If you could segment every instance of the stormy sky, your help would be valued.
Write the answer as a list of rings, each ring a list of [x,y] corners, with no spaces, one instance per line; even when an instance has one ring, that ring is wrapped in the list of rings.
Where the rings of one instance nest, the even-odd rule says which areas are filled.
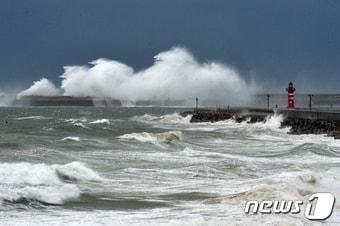
[[[58,76],[62,74],[64,65],[81,65],[98,58],[109,58],[123,62],[138,70],[146,68],[153,63],[153,56],[174,46],[183,46],[190,50],[200,62],[217,61],[233,67],[247,80],[252,80],[264,87],[265,92],[281,92],[291,79],[301,92],[325,92],[340,93],[340,1],[331,0],[206,0],[33,0],[0,0],[0,87],[25,87],[44,76],[59,85],[60,81]]]

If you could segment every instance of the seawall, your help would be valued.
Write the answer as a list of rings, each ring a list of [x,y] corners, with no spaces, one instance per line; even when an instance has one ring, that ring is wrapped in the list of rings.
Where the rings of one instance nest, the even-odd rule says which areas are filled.
[[[123,101],[115,99],[110,98],[98,97],[84,97],[62,96],[25,96],[19,99],[15,99],[13,103],[14,106],[79,106],[90,107],[94,106],[101,107],[106,107],[133,106],[185,106],[186,101],[178,100],[168,100],[160,101],[162,100],[156,101],[157,100],[151,101],[142,100],[132,101]]]
[[[246,121],[250,123],[265,121],[266,117],[270,116],[276,113],[284,115],[284,119],[281,125],[283,127],[291,127],[290,134],[326,134],[335,137],[336,139],[340,139],[340,112],[323,111],[303,109],[296,109],[292,110],[284,109],[273,109],[275,110],[256,108],[234,108],[232,109],[198,109],[181,113],[181,116],[192,115],[191,121],[192,123],[203,122],[213,122],[231,119],[233,119],[238,122]]]
[[[282,122],[282,126],[287,126],[291,127],[291,134],[326,134],[335,137],[336,139],[340,139],[340,112],[336,111],[325,111],[313,109],[314,110],[300,109],[290,110],[282,109],[278,112],[284,116],[284,121]]]
[[[303,119],[318,120],[324,120],[339,121],[340,119],[340,112],[338,111],[330,111],[311,109],[312,110],[306,109],[294,109],[290,110],[286,109],[281,109],[277,111],[281,114],[282,114],[287,117]]]

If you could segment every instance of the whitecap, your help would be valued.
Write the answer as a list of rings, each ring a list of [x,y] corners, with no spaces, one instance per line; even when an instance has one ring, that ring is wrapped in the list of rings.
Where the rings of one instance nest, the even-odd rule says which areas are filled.
[[[110,123],[111,122],[107,119],[98,119],[100,120],[96,120],[89,123],[92,124],[105,124],[109,125]]]
[[[70,122],[74,124],[74,123],[81,122],[87,122],[88,121],[87,118],[83,117],[81,118],[74,118],[66,119],[65,122]]]
[[[15,119],[17,120],[42,120],[47,118],[43,116],[26,116],[24,117],[19,117]]]
[[[135,116],[131,118],[131,119],[135,121],[139,121],[145,123],[158,124],[156,123],[171,124],[190,124],[191,116],[191,115],[185,116],[187,117],[182,117],[181,115],[177,113],[172,113],[174,114],[169,114],[158,116],[157,116],[146,114],[139,116]]]
[[[144,142],[156,144],[166,143],[170,143],[175,140],[181,140],[182,138],[182,132],[180,131],[168,131],[170,132],[158,133],[146,133],[148,132],[137,133],[125,134],[118,137],[118,138],[128,140],[134,139],[140,142]]]
[[[74,123],[74,126],[86,129],[89,127],[86,127],[83,123],[77,122],[79,123]]]
[[[65,137],[61,140],[64,141],[80,141],[80,138],[79,137],[69,136],[67,137]]]
[[[78,181],[100,181],[104,180],[98,173],[87,167],[84,163],[78,162],[74,162],[64,165],[57,165],[36,164],[25,162],[18,163],[0,163],[0,204],[4,201],[14,202],[22,199],[31,200],[35,200],[43,203],[54,204],[62,204],[66,201],[76,199],[83,193],[76,183],[71,184],[64,181],[63,178],[66,178]]]

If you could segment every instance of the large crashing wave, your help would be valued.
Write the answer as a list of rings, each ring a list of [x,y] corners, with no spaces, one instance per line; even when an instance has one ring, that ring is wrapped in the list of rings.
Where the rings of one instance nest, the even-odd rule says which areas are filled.
[[[57,165],[35,164],[24,162],[19,163],[0,163],[0,207],[2,202],[20,202],[20,200],[35,201],[50,204],[62,204],[66,201],[76,199],[81,195],[81,191],[77,184],[78,183],[68,183],[63,179],[65,179],[75,182],[100,181],[105,180],[97,174],[98,173],[88,168],[81,162],[74,162],[64,165]]]
[[[220,63],[213,62],[201,63],[196,60],[190,52],[183,48],[175,47],[167,51],[162,52],[155,56],[154,64],[144,70],[137,72],[131,67],[117,61],[106,59],[100,59],[90,62],[90,66],[68,66],[64,67],[64,73],[60,76],[62,79],[61,88],[63,95],[81,97],[85,96],[100,97],[110,97],[115,99],[136,101],[139,100],[185,100],[197,97],[203,100],[223,100],[229,104],[244,102],[256,89],[254,84],[249,84],[244,80],[240,76],[235,70]],[[35,83],[27,90],[20,93],[19,96],[28,95],[42,95],[49,96],[53,90],[53,95],[60,90],[52,86],[45,78],[40,81]]]
[[[24,96],[56,96],[61,94],[61,90],[55,87],[55,86],[52,82],[45,78],[40,79],[42,80],[36,81],[35,81],[31,87],[21,92],[16,96],[19,98],[20,98]]]

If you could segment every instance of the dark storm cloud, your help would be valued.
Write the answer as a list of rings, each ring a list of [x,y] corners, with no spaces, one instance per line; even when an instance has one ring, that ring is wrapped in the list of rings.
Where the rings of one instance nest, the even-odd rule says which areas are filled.
[[[254,77],[257,83],[262,84],[269,90],[276,91],[276,88],[283,88],[289,80],[295,80],[300,90],[315,90],[327,92],[340,92],[340,29],[340,2],[308,0],[293,1],[263,0],[236,1],[216,0],[163,0],[62,0],[58,1],[32,0],[15,1],[11,0],[1,0],[0,5],[0,72],[2,85],[18,83],[27,85],[43,76],[57,81],[64,65],[83,64],[100,57],[112,58],[131,65],[137,69],[144,68],[152,64],[153,56],[173,46],[187,46],[201,61],[216,60],[236,67],[247,79]]]

